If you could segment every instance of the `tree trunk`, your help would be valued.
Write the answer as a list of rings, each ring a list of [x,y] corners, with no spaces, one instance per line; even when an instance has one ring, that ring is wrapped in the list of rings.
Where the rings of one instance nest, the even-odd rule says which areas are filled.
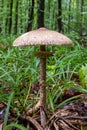
[[[0,18],[1,19],[2,19],[1,21],[0,19],[0,34],[2,32],[2,28],[3,19],[1,15]],[[1,7],[1,12],[3,12],[3,8],[4,4],[3,0],[0,2],[2,3],[0,9]]]
[[[83,36],[84,35],[83,32],[84,31],[83,26],[83,13],[82,15],[83,12],[84,0],[81,0],[81,15],[80,28],[80,35]]]
[[[43,27],[44,27],[44,6],[45,0],[37,0],[38,5],[38,9],[37,14],[38,15],[37,18],[37,26],[38,28]]]
[[[70,12],[71,10],[71,0],[69,0],[69,9],[68,22],[68,34],[70,30],[70,26],[71,16]]]
[[[32,30],[32,26],[34,13],[34,0],[32,0],[32,4],[30,8],[29,6],[28,15],[28,24],[27,31],[28,31]]]
[[[18,28],[17,30],[18,26],[18,0],[16,2],[16,7],[15,12],[16,10],[15,21],[14,30],[14,34],[18,34],[17,33]]]
[[[13,4],[13,0],[11,0],[10,3],[10,11],[9,18],[10,16],[9,21],[9,26],[8,24],[9,28],[9,34],[11,34],[12,24],[12,12]]]
[[[58,0],[58,31],[61,32],[62,30],[62,0]]]

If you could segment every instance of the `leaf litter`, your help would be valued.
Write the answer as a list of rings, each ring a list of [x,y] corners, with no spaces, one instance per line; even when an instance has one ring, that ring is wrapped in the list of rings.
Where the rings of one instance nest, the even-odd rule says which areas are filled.
[[[51,112],[50,110],[47,110],[47,121],[46,126],[48,127],[47,130],[82,130],[86,125],[87,127],[87,94],[81,93],[79,91],[75,91],[70,89],[61,96],[63,97],[62,101],[67,99],[68,98],[73,97],[77,95],[78,95],[78,99],[73,102],[69,103],[65,105],[60,108],[57,108],[55,112]],[[15,114],[14,110],[11,108],[9,112],[8,121],[7,123],[10,124],[16,121],[16,123],[23,125],[25,127],[30,130],[43,130],[43,129],[40,123],[40,111],[38,108],[35,112],[35,113],[28,115],[27,112],[22,115],[21,113],[18,117],[17,113]],[[3,128],[3,125],[4,119],[6,108],[7,107],[5,103],[1,102],[0,103],[0,130],[4,129]],[[33,88],[31,88],[31,92],[34,93],[36,94],[35,90],[32,92],[33,90]],[[16,128],[12,128],[12,130],[19,130]],[[58,102],[57,101],[55,105],[58,105],[59,101]],[[38,86],[37,84],[36,91],[37,91]]]

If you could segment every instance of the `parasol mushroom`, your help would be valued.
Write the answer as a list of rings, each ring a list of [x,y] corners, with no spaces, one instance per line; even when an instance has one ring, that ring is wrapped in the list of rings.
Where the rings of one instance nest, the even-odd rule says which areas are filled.
[[[44,128],[45,127],[46,119],[46,113],[45,115],[46,111],[46,58],[52,55],[54,53],[50,52],[47,52],[46,49],[46,45],[69,45],[71,44],[72,46],[72,41],[67,37],[62,34],[59,33],[55,31],[49,30],[43,27],[41,28],[40,28],[36,30],[30,31],[24,34],[19,37],[14,41],[13,46],[27,46],[36,45],[40,45],[40,52],[36,52],[35,55],[36,56],[40,58],[40,82],[39,80],[40,84],[40,108],[41,124]]]

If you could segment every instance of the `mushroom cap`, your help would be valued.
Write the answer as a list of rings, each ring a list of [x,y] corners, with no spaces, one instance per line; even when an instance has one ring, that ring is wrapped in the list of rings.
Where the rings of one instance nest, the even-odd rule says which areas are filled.
[[[72,44],[72,41],[67,37],[62,34],[55,31],[49,30],[43,27],[41,28],[40,28],[36,30],[30,31],[24,34],[23,34],[16,39],[13,43],[13,46],[20,46],[35,45],[67,45]]]

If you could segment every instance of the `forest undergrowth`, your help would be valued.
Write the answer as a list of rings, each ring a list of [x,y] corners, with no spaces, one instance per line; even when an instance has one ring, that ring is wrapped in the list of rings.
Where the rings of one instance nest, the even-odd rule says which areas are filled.
[[[1,101],[0,111],[2,114],[0,120],[0,125],[4,125],[4,130],[6,130],[11,127],[16,127],[22,130],[23,130],[27,129],[23,127],[28,127],[28,122],[26,125],[25,116],[27,111],[31,108],[38,102],[39,98],[39,79],[38,81],[39,75],[39,60],[38,58],[34,56],[34,52],[38,50],[39,49],[38,45],[37,47],[31,46],[33,47],[19,47],[17,48],[12,46],[13,40],[16,38],[11,36],[6,38],[1,38],[0,43],[0,103]],[[78,99],[79,96],[81,96],[80,94],[87,94],[87,90],[86,85],[83,85],[79,75],[79,71],[84,64],[84,67],[87,63],[87,48],[81,45],[81,44],[76,38],[72,33],[69,37],[73,38],[74,44],[75,45],[71,47],[57,46],[47,46],[47,51],[51,51],[55,52],[53,56],[47,59],[47,67],[46,65],[47,73],[47,79],[46,83],[47,89],[47,95],[46,99],[48,106],[48,118],[51,119],[53,113],[54,117],[52,119],[56,118],[54,114],[58,111],[56,110],[63,111],[60,108],[76,101],[83,100],[83,98]],[[39,111],[35,112],[37,113],[33,113],[32,117],[38,121],[39,122],[41,121],[40,120],[38,116]],[[53,128],[57,129],[57,125],[55,121],[54,120],[54,125],[51,121],[51,125],[50,128],[53,129]],[[31,120],[30,128],[32,128],[32,120],[27,118],[27,121]],[[64,122],[66,120],[65,119],[61,118]],[[40,125],[36,127],[39,129]],[[12,125],[8,125],[6,124],[11,124],[12,122]],[[34,129],[36,129],[35,124]],[[85,95],[86,99],[87,97],[86,95]],[[50,121],[51,120],[49,120],[48,125]],[[80,129],[83,130],[83,128]]]

